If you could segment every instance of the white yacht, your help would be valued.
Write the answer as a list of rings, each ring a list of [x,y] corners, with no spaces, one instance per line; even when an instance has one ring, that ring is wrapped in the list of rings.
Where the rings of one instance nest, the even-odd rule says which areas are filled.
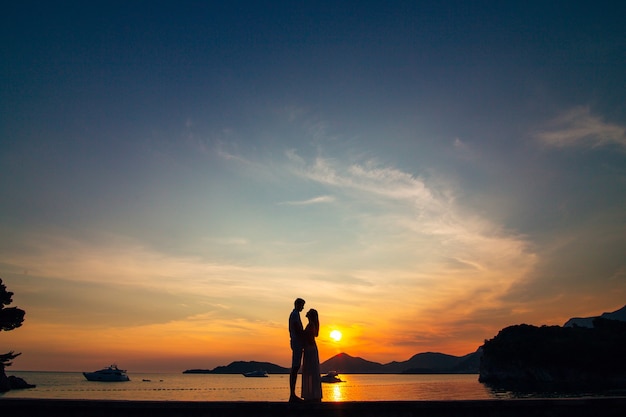
[[[83,372],[83,374],[87,380],[92,381],[102,381],[111,382],[128,381],[130,380],[125,370],[119,369],[114,363],[108,367],[92,372]]]

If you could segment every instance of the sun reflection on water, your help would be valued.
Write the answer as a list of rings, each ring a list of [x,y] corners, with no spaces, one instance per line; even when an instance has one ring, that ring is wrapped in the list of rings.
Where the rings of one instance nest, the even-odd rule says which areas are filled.
[[[330,385],[326,384],[322,387],[327,389],[323,390],[324,401],[335,402],[341,402],[346,401],[345,392],[342,388],[341,383],[332,384]]]

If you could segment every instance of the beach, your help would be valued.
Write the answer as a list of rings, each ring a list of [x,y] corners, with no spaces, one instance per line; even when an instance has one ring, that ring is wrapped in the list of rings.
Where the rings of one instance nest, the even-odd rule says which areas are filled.
[[[474,417],[526,417],[530,415],[534,417],[592,417],[622,417],[626,408],[626,396],[606,398],[542,399],[448,401],[396,401],[317,403],[313,404],[291,404],[287,402],[196,402],[174,401],[114,401],[80,400],[26,399],[5,398],[0,400],[0,406],[3,416],[18,417],[141,417],[145,416],[156,417],[234,417],[241,416],[270,417],[295,416],[364,417],[450,417],[455,416]]]

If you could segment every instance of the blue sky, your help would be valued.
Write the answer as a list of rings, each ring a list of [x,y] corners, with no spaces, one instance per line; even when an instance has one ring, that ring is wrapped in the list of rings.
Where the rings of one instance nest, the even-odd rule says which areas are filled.
[[[290,361],[284,325],[295,297],[305,297],[308,307],[318,308],[322,325],[344,332],[341,343],[319,336],[322,360],[340,351],[382,362],[407,359],[420,351],[468,354],[503,327],[514,324],[561,324],[569,318],[616,310],[626,304],[626,30],[625,7],[615,2],[269,2],[25,2],[8,4],[1,19],[2,51],[0,98],[0,275],[27,317],[23,328],[0,335],[1,345],[24,353],[14,365],[20,369],[81,369],[115,360],[128,369],[163,370],[220,365],[229,360],[269,360],[285,366]],[[103,348],[118,337],[131,340],[135,348]],[[98,335],[102,341],[96,347],[85,341]]]

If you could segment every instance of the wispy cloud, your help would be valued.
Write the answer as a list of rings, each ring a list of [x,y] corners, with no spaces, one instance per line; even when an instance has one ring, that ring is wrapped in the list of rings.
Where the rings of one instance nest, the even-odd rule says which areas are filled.
[[[236,155],[232,153],[222,149],[218,149],[217,153],[219,157],[220,157],[226,160],[232,160],[240,162],[246,164],[250,164],[250,161],[246,160],[246,159],[239,155]]]
[[[281,205],[304,206],[318,204],[331,203],[336,200],[333,196],[329,195],[320,196],[305,200],[295,201],[289,201],[278,203]]]
[[[318,157],[310,164],[292,151],[287,155],[294,164],[294,169],[298,174],[307,178],[326,185],[339,187],[345,189],[352,189],[367,193],[394,199],[408,199],[431,203],[435,202],[430,191],[421,178],[391,167],[382,167],[369,160],[364,163],[355,163],[345,166],[340,163],[328,158]]]
[[[383,166],[370,162],[342,164],[340,159],[318,157],[309,161],[292,152],[289,156],[296,172],[307,179],[335,189],[350,203],[351,215],[362,223],[358,228],[360,235],[360,253],[368,259],[375,259],[371,270],[353,271],[359,277],[370,276],[369,282],[376,283],[375,290],[381,299],[391,299],[398,294],[413,294],[419,302],[412,305],[417,316],[429,316],[434,312],[471,317],[472,311],[487,307],[497,308],[513,282],[523,280],[536,264],[537,257],[524,237],[507,230],[500,225],[457,205],[454,191],[430,184],[423,178],[393,167]],[[382,273],[386,279],[377,278]]]
[[[479,156],[474,148],[471,147],[470,144],[464,141],[459,138],[455,138],[453,142],[452,147],[458,157],[465,160],[474,160]]]
[[[588,107],[580,106],[569,110],[553,120],[542,130],[535,135],[540,141],[550,146],[558,147],[579,146],[599,147],[614,144],[626,149],[626,128],[619,125],[605,122],[600,116],[593,115]]]

